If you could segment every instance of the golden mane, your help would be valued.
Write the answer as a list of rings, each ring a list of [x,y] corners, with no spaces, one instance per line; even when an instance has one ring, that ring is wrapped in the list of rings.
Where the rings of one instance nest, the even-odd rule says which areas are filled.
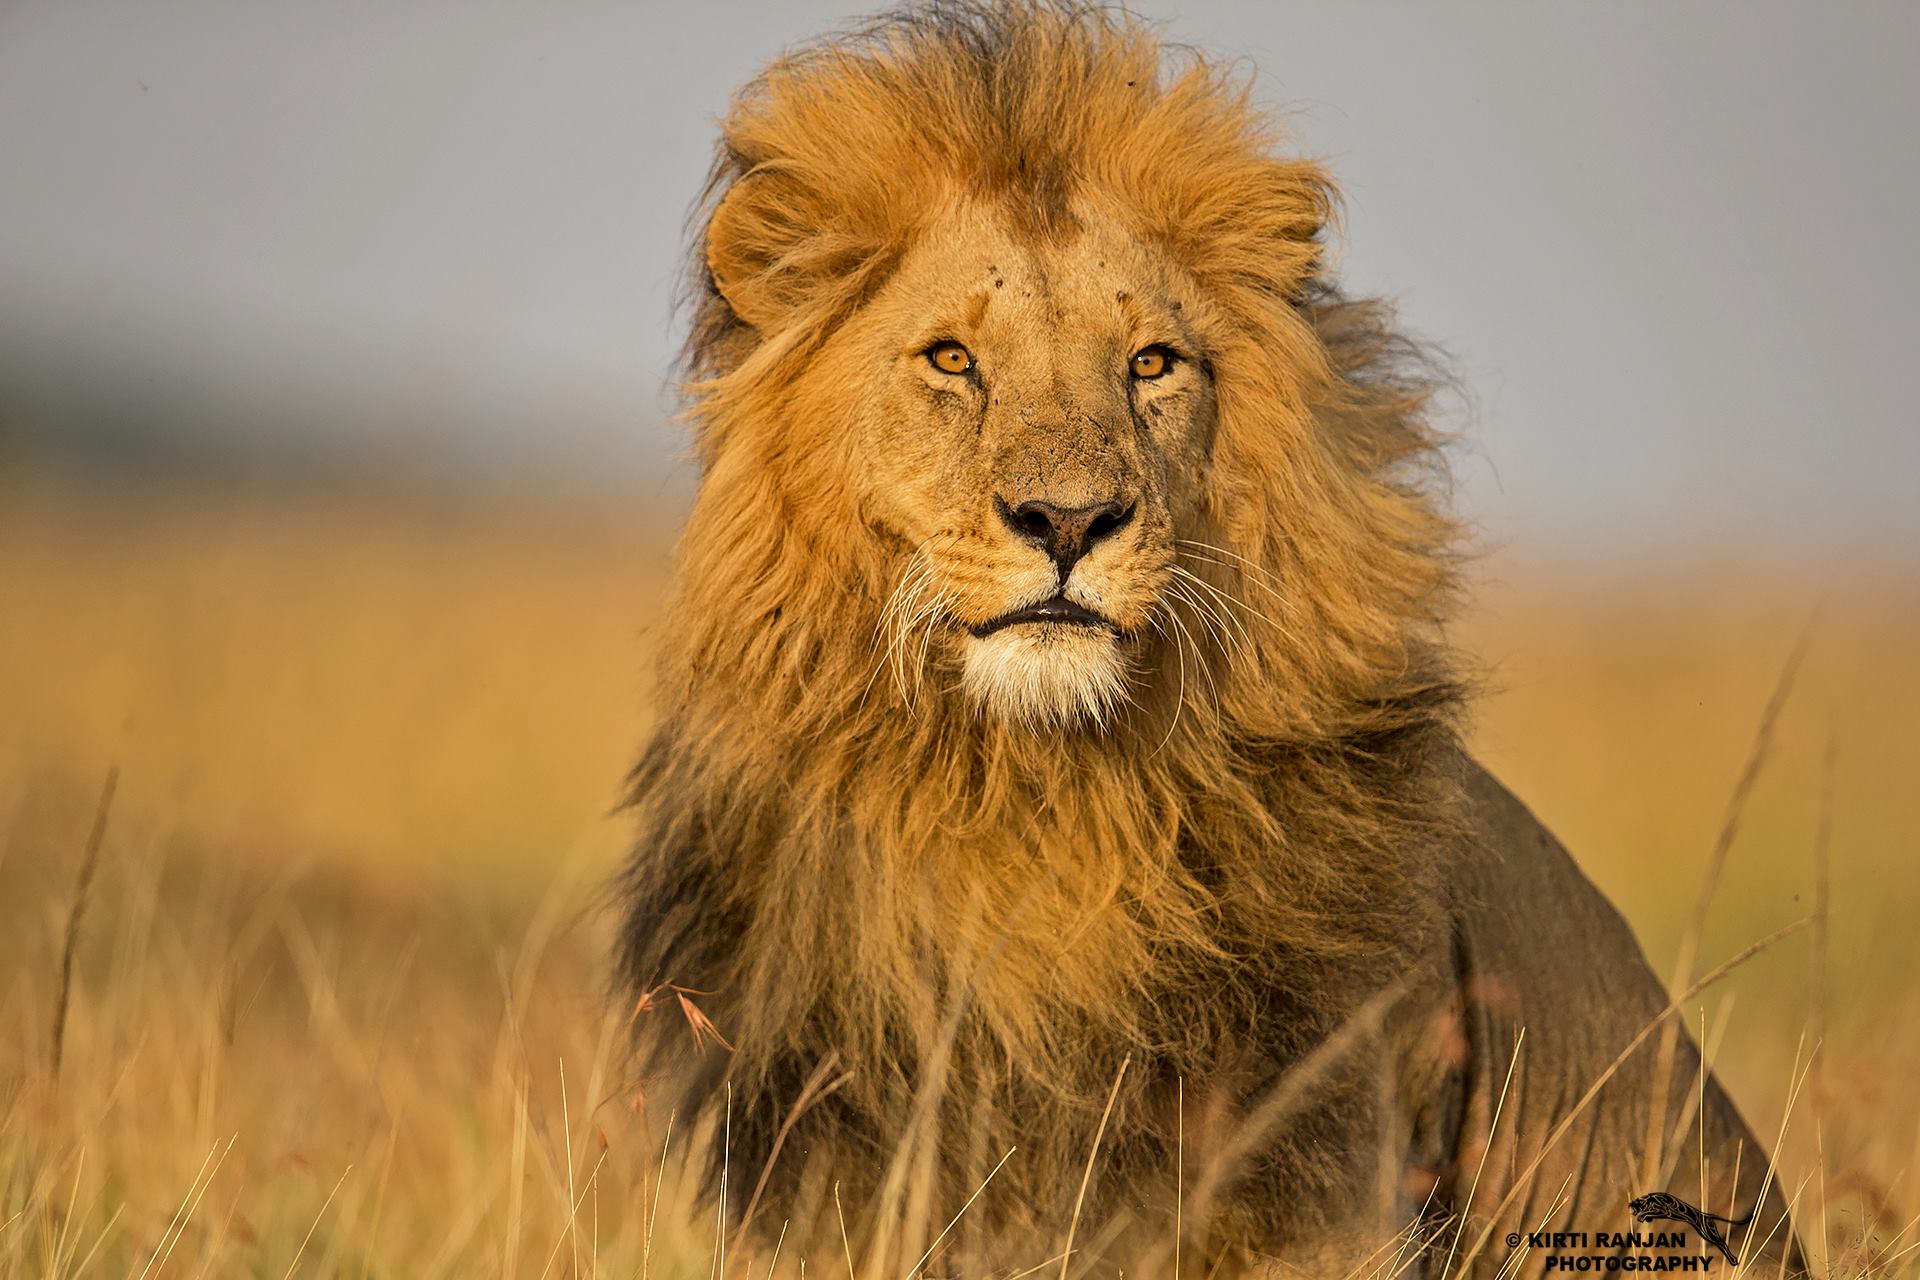
[[[1165,1168],[1175,1122],[1162,1103],[1174,1080],[1230,1106],[1263,1088],[1365,996],[1439,919],[1428,885],[1456,832],[1451,723],[1461,695],[1442,636],[1455,564],[1452,527],[1433,499],[1437,444],[1423,417],[1434,374],[1378,304],[1346,300],[1318,275],[1334,191],[1317,166],[1277,155],[1279,138],[1239,80],[1122,14],[1082,5],[935,3],[784,58],[734,101],[703,210],[686,393],[703,478],[684,539],[658,676],[659,725],[630,781],[640,840],[623,884],[622,978],[634,988],[693,987],[734,1051],[700,1053],[662,1020],[636,1020],[653,1069],[705,1087],[732,1080],[734,1167],[758,1167],[811,1072],[830,1057],[847,1082],[808,1110],[795,1131],[855,1183],[910,1136],[916,1090],[937,1074],[945,1152],[1023,1152],[1001,1177],[1036,1214],[1070,1195],[1116,1068],[1131,1054],[1104,1148],[1117,1169]],[[1109,725],[1044,736],[973,713],[933,655],[905,687],[876,671],[882,619],[904,551],[863,524],[834,473],[836,422],[789,415],[784,397],[801,364],[882,282],[931,213],[962,197],[996,199],[1036,236],[1070,234],[1076,207],[1112,209],[1172,253],[1237,328],[1216,362],[1218,417],[1203,529],[1218,587],[1245,608],[1244,639],[1209,643],[1169,717],[1138,708]],[[1314,1122],[1293,1128],[1288,1201],[1312,1195]],[[705,247],[718,223],[732,249],[719,261]],[[955,1156],[954,1186],[979,1176]]]

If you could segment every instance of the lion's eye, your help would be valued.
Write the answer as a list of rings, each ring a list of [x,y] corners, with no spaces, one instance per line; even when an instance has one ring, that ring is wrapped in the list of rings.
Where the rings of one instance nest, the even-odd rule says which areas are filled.
[[[1131,375],[1136,379],[1149,380],[1160,377],[1170,369],[1175,361],[1175,356],[1168,348],[1158,345],[1151,345],[1134,354],[1130,362]]]
[[[926,353],[927,360],[937,369],[947,374],[964,374],[973,367],[973,359],[969,351],[958,342],[942,341],[929,348]]]

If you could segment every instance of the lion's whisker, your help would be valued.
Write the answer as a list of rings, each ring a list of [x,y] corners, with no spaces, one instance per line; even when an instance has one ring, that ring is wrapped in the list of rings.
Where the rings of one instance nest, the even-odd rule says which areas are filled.
[[[926,607],[913,625],[921,631],[921,644],[915,672],[915,683],[916,691],[921,687],[928,662],[928,657],[934,626],[940,616],[951,602],[951,594],[944,588]]]
[[[1266,574],[1265,570],[1241,557],[1242,564],[1238,565],[1188,551],[1181,553],[1192,559],[1244,574],[1250,569],[1259,574]],[[1293,611],[1298,608],[1289,597],[1255,576],[1248,579],[1251,584],[1258,587],[1276,600],[1284,610]],[[1270,615],[1255,613],[1289,641],[1296,641],[1297,637],[1285,624]],[[1236,603],[1251,612],[1251,606],[1244,601],[1236,599]]]
[[[1200,646],[1194,639],[1175,609],[1168,609],[1168,618],[1193,649],[1195,660],[1208,684],[1213,705],[1217,711],[1219,707],[1219,698],[1218,689]],[[1192,606],[1194,601],[1180,593],[1178,584],[1173,584],[1170,594]]]
[[[917,678],[910,689],[906,671],[907,659],[906,648],[922,613],[920,598],[933,583],[933,571],[925,556],[923,544],[916,548],[908,565],[883,609],[879,626],[881,651],[876,661],[875,678],[883,665],[891,669],[896,688],[908,710],[912,711],[915,704],[914,694],[919,684]]]
[[[1189,549],[1180,553],[1199,561],[1230,569],[1242,575],[1284,604],[1292,605],[1289,598],[1280,588],[1285,584],[1274,571],[1243,555],[1205,543],[1197,543],[1187,539],[1177,539]]]
[[[1185,602],[1195,613],[1195,621],[1202,625],[1206,634],[1217,638],[1224,649],[1228,641],[1235,638],[1221,631],[1219,620],[1216,616],[1210,602],[1195,594],[1181,579],[1184,575],[1178,574],[1176,566],[1169,566],[1175,570],[1175,579],[1167,584],[1168,597]]]
[[[911,701],[905,685],[899,650],[902,639],[902,632],[899,623],[903,600],[917,589],[918,573],[912,578],[904,579],[890,599],[884,619],[886,627],[879,661],[890,669],[897,690],[904,701]]]
[[[1242,656],[1241,636],[1233,630],[1238,620],[1222,614],[1218,607],[1194,593],[1178,580],[1169,584],[1169,594],[1185,603],[1194,611],[1196,623],[1202,626],[1203,630],[1218,641],[1221,652],[1231,660]],[[1252,639],[1248,635],[1245,639],[1249,645]]]
[[[1225,604],[1238,607],[1252,616],[1277,628],[1273,621],[1223,590],[1176,563],[1170,566],[1171,571],[1183,580],[1203,589],[1213,598]],[[1236,631],[1246,647],[1251,648],[1254,642],[1251,633],[1240,619],[1229,611],[1219,616],[1223,626],[1229,626]]]
[[[1176,564],[1172,569],[1182,577],[1205,589],[1212,597],[1266,624],[1282,637],[1290,642],[1296,640],[1293,632],[1277,618],[1254,607],[1248,602]],[[1236,617],[1235,621],[1248,644],[1252,645],[1252,638],[1244,623]],[[1227,569],[1233,566],[1221,565]]]
[[[1224,556],[1261,576],[1279,582],[1278,575],[1269,567],[1237,551],[1201,540],[1186,538],[1175,538],[1176,543],[1202,551]]]
[[[1166,733],[1150,756],[1157,756],[1170,742],[1177,728],[1181,712],[1184,708],[1186,679],[1184,650],[1179,635],[1175,634],[1173,638],[1173,646],[1177,662],[1178,680],[1174,709]],[[1156,614],[1153,618],[1154,629],[1164,637],[1167,633],[1161,625]],[[1166,612],[1170,620],[1173,614],[1170,607]]]
[[[911,574],[903,573],[901,580],[896,583],[883,606],[876,624],[875,633],[877,648],[873,669],[862,691],[859,707],[863,711],[874,685],[882,670],[889,668],[892,648],[892,620],[901,593],[905,590]]]
[[[1292,598],[1281,589],[1285,584],[1283,579],[1272,569],[1237,552],[1214,544],[1179,537],[1175,542],[1190,548],[1227,557],[1227,560],[1216,560],[1204,555],[1194,555],[1194,558],[1251,575],[1255,584],[1272,596],[1286,609],[1292,610],[1298,608]]]

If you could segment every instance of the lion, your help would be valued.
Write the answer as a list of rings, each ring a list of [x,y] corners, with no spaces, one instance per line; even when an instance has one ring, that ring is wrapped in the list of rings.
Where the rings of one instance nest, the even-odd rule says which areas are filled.
[[[1446,639],[1462,558],[1428,406],[1443,378],[1380,304],[1341,293],[1326,262],[1336,192],[1321,166],[1290,155],[1240,79],[1123,13],[1072,3],[1016,0],[917,7],[779,59],[732,103],[698,225],[685,398],[700,474],[663,629],[656,726],[629,783],[639,837],[623,879],[619,953],[645,1086],[708,1108],[732,1231],[906,1261],[937,1244],[944,1268],[1123,1260],[1133,1274],[1349,1274],[1381,1265],[1435,1275],[1542,1263],[1511,1257],[1507,1233],[1619,1228],[1631,1197],[1670,1186],[1736,1217],[1758,1207],[1747,1252],[1770,1266],[1793,1240],[1765,1153],[1685,1036],[1646,1035],[1671,1009],[1627,925],[1535,818],[1465,753],[1459,737],[1469,683]]]

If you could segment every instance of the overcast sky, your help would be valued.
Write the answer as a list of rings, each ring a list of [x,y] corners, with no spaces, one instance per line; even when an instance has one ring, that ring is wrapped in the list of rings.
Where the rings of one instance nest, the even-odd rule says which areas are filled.
[[[0,385],[58,431],[117,413],[141,431],[185,421],[258,441],[377,452],[395,434],[422,430],[446,456],[560,454],[647,489],[680,445],[665,415],[683,222],[729,92],[782,47],[844,22],[846,3],[556,4],[0,1]],[[1452,351],[1474,397],[1458,501],[1493,539],[1561,544],[1780,546],[1891,537],[1920,550],[1920,378],[1914,300],[1920,293],[1920,5],[1745,2],[1435,5],[1154,0],[1136,5],[1181,40],[1251,62],[1266,100],[1292,111],[1302,149],[1330,159],[1348,197],[1342,272],[1352,287],[1399,297],[1408,326]]]

